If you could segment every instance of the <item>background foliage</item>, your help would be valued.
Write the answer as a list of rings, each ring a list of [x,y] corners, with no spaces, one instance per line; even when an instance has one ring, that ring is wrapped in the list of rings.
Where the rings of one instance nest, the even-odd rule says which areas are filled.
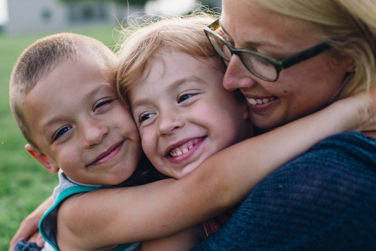
[[[36,162],[33,158],[28,155],[24,149],[25,142],[11,114],[9,109],[8,86],[11,69],[20,53],[35,40],[47,34],[33,35],[11,36],[0,35],[0,123],[0,227],[0,250],[8,250],[10,240],[16,231],[22,219],[26,216],[38,205],[51,194],[53,188],[57,183],[57,176],[48,172]],[[96,38],[102,41],[111,48],[114,48],[115,43],[118,38],[115,30],[110,27],[81,30],[75,30],[74,32],[88,35]]]

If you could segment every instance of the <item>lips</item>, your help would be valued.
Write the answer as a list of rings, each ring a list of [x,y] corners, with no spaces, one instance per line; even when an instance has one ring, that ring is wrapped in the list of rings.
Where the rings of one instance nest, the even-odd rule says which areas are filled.
[[[104,152],[99,155],[95,160],[88,165],[86,166],[89,166],[101,164],[111,160],[112,159],[118,154],[121,149],[124,142],[124,140],[123,140],[120,142],[115,144],[110,147]]]
[[[250,105],[262,105],[267,104],[271,102],[277,98],[275,97],[270,97],[258,98],[254,98],[246,97],[247,100]]]

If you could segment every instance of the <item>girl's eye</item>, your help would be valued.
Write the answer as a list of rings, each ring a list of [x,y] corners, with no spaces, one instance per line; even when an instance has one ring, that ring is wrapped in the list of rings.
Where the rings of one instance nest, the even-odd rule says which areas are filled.
[[[98,109],[106,105],[110,104],[115,100],[113,99],[104,99],[106,100],[101,100],[94,105],[93,110],[94,112]]]
[[[60,138],[62,136],[69,131],[72,127],[70,126],[64,126],[60,128],[53,134],[52,140],[53,142]]]
[[[140,124],[146,120],[147,120],[155,116],[155,113],[144,113],[140,115],[139,118],[139,122]]]
[[[177,102],[178,104],[183,102],[188,99],[196,95],[195,93],[187,93],[183,94],[179,96],[178,95]]]

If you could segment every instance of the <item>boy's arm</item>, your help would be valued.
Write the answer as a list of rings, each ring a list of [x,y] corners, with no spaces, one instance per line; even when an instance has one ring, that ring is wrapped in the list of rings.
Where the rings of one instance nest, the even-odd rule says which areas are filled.
[[[123,243],[160,238],[181,231],[189,226],[195,225],[222,212],[245,197],[254,186],[267,175],[278,167],[307,150],[314,144],[330,135],[360,128],[374,129],[375,118],[372,123],[367,124],[376,112],[376,102],[358,95],[335,103],[316,113],[288,124],[272,131],[245,141],[230,147],[211,157],[192,173],[178,181],[170,179],[141,186],[115,189],[103,189],[71,198],[64,202],[58,214],[59,228],[58,239],[62,242],[83,247],[99,247],[117,243]],[[373,102],[372,108],[369,101]]]
[[[38,231],[38,225],[41,218],[45,211],[53,204],[53,200],[52,197],[49,197],[40,205],[29,215],[24,219],[20,225],[20,226],[16,233],[13,237],[10,243],[9,250],[9,251],[13,251],[16,244],[17,244],[18,240],[22,238],[26,240],[26,241],[30,239],[31,236],[35,235]],[[38,233],[36,237],[35,236],[36,240],[32,240],[30,241],[35,241],[40,247],[43,243],[40,243],[41,237]]]
[[[172,251],[179,250],[183,251],[185,250],[189,250],[202,241],[202,236],[203,234],[201,226],[197,226],[173,235],[166,237],[154,240],[148,241],[143,242],[141,250],[144,251]]]

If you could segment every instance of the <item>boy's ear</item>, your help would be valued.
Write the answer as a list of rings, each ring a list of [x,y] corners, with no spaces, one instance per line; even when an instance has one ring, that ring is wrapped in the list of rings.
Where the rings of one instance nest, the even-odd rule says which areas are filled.
[[[30,144],[26,144],[25,146],[25,150],[32,156],[46,169],[50,172],[53,173],[57,173],[59,169],[59,168],[55,163],[55,162],[51,160],[48,156],[42,153],[35,148],[31,145]]]

